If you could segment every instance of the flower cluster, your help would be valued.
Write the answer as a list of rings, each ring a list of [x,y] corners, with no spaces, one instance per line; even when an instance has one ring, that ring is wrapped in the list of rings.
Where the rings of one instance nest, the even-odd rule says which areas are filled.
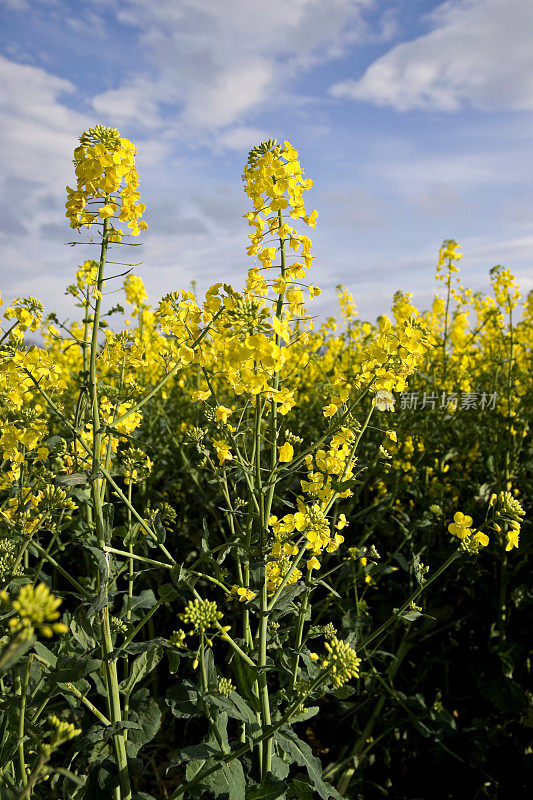
[[[311,187],[313,181],[304,179],[297,152],[287,141],[283,149],[270,141],[251,152],[243,177],[246,193],[253,200],[254,210],[244,215],[253,229],[248,255],[256,256],[259,264],[249,269],[244,293],[239,293],[225,285],[226,297],[217,297],[221,284],[217,284],[209,290],[209,311],[221,312],[202,347],[201,361],[206,369],[212,368],[220,377],[216,383],[224,383],[236,395],[249,394],[255,399],[262,398],[275,405],[281,415],[287,414],[296,403],[295,390],[283,385],[283,371],[293,355],[285,345],[304,340],[307,334],[299,327],[302,320],[307,319],[301,282],[312,262],[310,239],[282,219],[284,210],[295,219],[300,219],[312,227],[316,225],[316,212],[307,215],[303,200],[303,192]],[[215,445],[220,463],[231,460],[233,456],[229,444],[218,438]],[[209,388],[200,386],[194,399],[205,400],[211,395]],[[319,295],[319,287],[309,285],[310,298]],[[281,453],[281,459],[290,457],[290,449],[286,447]],[[271,245],[270,239],[277,240],[278,246]],[[272,264],[278,254],[280,264]],[[302,259],[293,263],[292,257]],[[278,271],[269,278],[272,270]]]
[[[501,524],[505,525],[506,531],[505,533],[507,541],[505,550],[508,551],[519,546],[519,536],[523,519],[525,512],[518,500],[512,495],[510,491],[502,491],[498,495],[494,494],[491,496],[490,503],[494,508],[494,515],[493,526],[496,531],[501,532]]]
[[[116,404],[111,402],[107,396],[103,395],[100,401],[100,413],[102,422],[107,425],[111,426],[118,432],[122,434],[129,434],[137,428],[141,422],[142,416],[139,412],[134,411],[130,411],[133,404],[131,402],[127,402]],[[119,418],[126,414],[125,418],[121,421]]]
[[[5,584],[14,577],[22,574],[23,568],[21,563],[17,563],[17,559],[19,548],[18,543],[10,536],[3,536],[0,539],[0,583]]]
[[[63,600],[54,596],[45,584],[40,583],[35,587],[31,584],[26,584],[21,587],[17,599],[10,604],[17,615],[10,619],[8,624],[13,635],[21,635],[29,640],[36,630],[48,639],[55,633],[65,633],[68,629],[66,625],[55,621],[60,617],[58,608]],[[3,602],[8,602],[9,598],[4,591],[2,598]]]
[[[229,697],[230,695],[236,688],[230,678],[220,677],[218,683],[218,691],[222,696]]]
[[[298,581],[302,577],[302,573],[298,568],[293,566],[293,561],[290,556],[298,554],[298,548],[287,542],[282,547],[277,541],[272,548],[271,557],[267,562],[266,569],[267,590],[269,594],[273,594],[279,587],[290,572],[286,585],[292,584]]]
[[[10,332],[10,342],[13,344],[21,344],[23,340],[23,333],[27,331],[36,332],[40,327],[42,320],[44,308],[42,302],[31,296],[26,298],[19,297],[12,302],[11,306],[6,309],[3,316],[7,320],[13,320],[15,324]],[[0,305],[2,305],[1,297],[0,299]]]
[[[320,569],[322,563],[316,558],[325,552],[330,554],[336,551],[345,540],[339,532],[348,524],[344,514],[339,515],[333,530],[326,514],[334,499],[350,497],[351,489],[342,487],[353,478],[354,461],[353,454],[354,432],[347,428],[341,428],[331,439],[328,447],[318,449],[314,456],[308,455],[305,460],[308,470],[308,480],[301,480],[301,487],[304,495],[297,498],[297,511],[279,518],[275,515],[270,515],[269,524],[274,539],[267,564],[267,574],[268,592],[273,593],[290,572],[288,583],[292,583],[301,578],[301,571],[293,565],[293,558],[298,555],[300,546],[305,542],[305,549],[311,552],[306,564],[308,571]]]
[[[139,276],[129,275],[124,281],[124,289],[127,301],[132,305],[142,308],[147,298],[146,290],[142,280]]]
[[[124,471],[124,481],[126,485],[138,483],[146,479],[153,467],[153,463],[147,454],[139,448],[130,447],[124,453],[122,458]]]
[[[347,683],[350,679],[359,677],[359,665],[362,659],[357,656],[356,652],[346,641],[340,640],[334,635],[324,645],[329,654],[322,660],[322,667],[329,669],[334,684],[337,688],[342,686]]]
[[[254,592],[248,588],[239,586],[237,584],[233,584],[230,594],[236,598],[242,603],[247,602],[251,600],[256,596],[256,592]]]
[[[49,742],[41,743],[41,754],[47,759],[51,756],[52,752],[68,741],[78,736],[82,733],[82,729],[77,727],[73,724],[61,719],[54,714],[49,714],[47,720],[51,729],[49,736],[50,738]]]
[[[169,639],[170,645],[178,648],[182,648],[186,647],[185,641],[187,634],[182,628],[177,630],[173,631]]]
[[[187,603],[185,610],[180,616],[183,622],[191,625],[196,633],[203,633],[211,627],[213,627],[218,620],[222,618],[223,614],[218,610],[216,601],[210,601],[203,599],[196,598]]]
[[[82,225],[89,228],[100,220],[118,217],[119,222],[127,222],[132,235],[136,236],[147,227],[147,223],[140,219],[145,209],[145,204],[139,203],[140,195],[137,189],[139,178],[135,165],[135,147],[127,138],[121,138],[116,129],[99,125],[85,132],[80,138],[80,145],[74,150],[75,171],[77,182],[76,190],[67,186],[66,215],[70,221],[70,226],[79,230]],[[122,229],[110,225],[110,241],[120,242],[123,235]],[[87,208],[88,204],[101,199],[101,205],[96,213]]]
[[[306,456],[305,461],[308,471],[307,480],[301,480],[302,491],[317,499],[324,507],[331,501],[334,496],[342,499],[351,496],[351,489],[339,489],[339,483],[349,482],[353,478],[355,463],[353,456],[354,432],[346,427],[341,427],[332,437],[328,447],[320,448],[316,451],[314,458],[310,455]]]
[[[448,525],[448,531],[459,539],[461,543],[461,547],[471,552],[476,552],[480,545],[484,547],[488,545],[489,539],[485,533],[472,529],[473,520],[471,516],[463,514],[461,511],[454,514],[454,522]]]
[[[304,504],[303,499],[298,497],[298,511],[279,519],[273,514],[268,521],[274,537],[267,565],[267,586],[270,593],[276,590],[293,566],[292,558],[299,554],[299,546],[293,542],[296,534],[298,543],[306,540],[305,549],[311,551],[311,557],[307,562],[307,570],[317,570],[322,566],[316,557],[324,552],[334,553],[344,541],[344,537],[336,531],[332,534],[330,530],[330,524],[320,503]],[[292,583],[300,579],[301,571],[297,568],[293,568],[287,583]],[[335,527],[340,531],[348,522],[341,514]]]

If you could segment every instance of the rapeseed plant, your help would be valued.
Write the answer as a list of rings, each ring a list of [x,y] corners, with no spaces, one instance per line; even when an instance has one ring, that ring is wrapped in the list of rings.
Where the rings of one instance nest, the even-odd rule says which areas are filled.
[[[0,778],[11,797],[100,796],[131,800],[163,781],[154,751],[172,771],[165,796],[275,797],[307,790],[327,799],[358,785],[351,763],[362,765],[387,732],[373,734],[387,697],[408,708],[394,685],[407,652],[427,632],[425,594],[456,560],[463,569],[480,570],[492,559],[497,586],[492,635],[504,643],[509,629],[510,566],[526,514],[518,498],[524,495],[533,312],[533,295],[526,300],[521,321],[512,318],[521,297],[513,275],[501,266],[491,271],[493,297],[474,294],[460,283],[458,242],[445,240],[437,258],[437,276],[446,296],[435,295],[430,311],[419,312],[410,293],[396,292],[390,311],[373,324],[359,319],[354,299],[345,287],[338,288],[342,325],[332,318],[318,325],[307,307],[322,290],[307,278],[314,260],[308,229],[316,229],[318,212],[305,206],[312,185],[291,142],[266,141],[251,150],[241,178],[250,203],[248,256],[253,260],[240,291],[221,281],[208,288],[202,300],[189,290],[171,291],[152,309],[140,276],[122,274],[126,305],[106,309],[108,250],[145,231],[134,145],[113,129],[97,126],[84,133],[74,153],[76,188],[67,187],[66,215],[73,230],[85,228],[100,247],[99,258],[80,263],[68,291],[82,319],[62,323],[34,298],[17,298],[5,311],[6,328],[0,341],[0,569],[4,606],[2,704],[8,712]],[[343,701],[356,736],[326,769],[292,725],[314,716],[320,706]],[[490,448],[480,435],[484,413],[491,414],[496,445]],[[69,769],[55,764],[59,747],[69,748]],[[42,331],[44,346],[25,344],[25,334]],[[383,658],[383,637],[395,639],[396,649]],[[307,771],[306,783],[291,774],[292,763]],[[446,713],[440,699],[430,713]],[[138,783],[153,767],[151,783]],[[311,641],[325,636],[323,650]]]

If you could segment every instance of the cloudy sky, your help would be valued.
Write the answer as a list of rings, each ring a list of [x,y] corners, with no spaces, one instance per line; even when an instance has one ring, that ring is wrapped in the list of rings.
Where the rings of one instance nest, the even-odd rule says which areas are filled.
[[[319,211],[317,232],[312,232],[315,258],[312,277],[325,290],[315,306],[323,315],[335,312],[334,287],[342,282],[355,293],[361,317],[372,318],[389,307],[394,290],[413,291],[421,307],[432,297],[435,258],[443,238],[454,238],[462,244],[464,282],[476,290],[488,288],[488,269],[499,263],[511,266],[525,290],[532,288],[533,218],[533,2],[529,0],[223,0],[69,0],[0,0],[0,289],[4,299],[31,294],[44,299],[48,309],[67,315],[71,304],[63,292],[77,263],[96,256],[96,248],[64,244],[76,238],[64,215],[65,184],[73,184],[72,152],[82,131],[97,123],[114,126],[137,145],[142,198],[147,207],[143,247],[120,249],[117,260],[143,261],[134,271],[143,277],[153,300],[196,279],[200,289],[222,279],[239,288],[251,260],[246,255],[248,202],[242,190],[241,173],[250,147],[266,138],[288,139],[299,151],[303,168],[316,184],[306,196],[308,207]]]

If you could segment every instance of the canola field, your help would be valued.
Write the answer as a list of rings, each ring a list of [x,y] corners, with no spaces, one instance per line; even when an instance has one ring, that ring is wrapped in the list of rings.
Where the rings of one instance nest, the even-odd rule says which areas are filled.
[[[91,239],[95,256],[72,268],[72,319],[62,320],[35,298],[3,298],[0,350],[0,800],[170,800],[200,798],[255,800],[487,798],[520,800],[532,785],[531,592],[528,569],[532,468],[531,448],[533,293],[524,299],[508,267],[490,268],[490,293],[472,292],[460,280],[460,244],[447,239],[435,253],[435,296],[430,309],[418,309],[413,294],[402,290],[382,302],[391,311],[369,322],[346,288],[338,286],[338,315],[317,320],[312,300],[320,294],[320,267],[313,265],[311,234],[319,214],[305,205],[312,186],[291,143],[263,142],[250,152],[242,176],[249,205],[242,233],[251,265],[240,288],[217,282],[201,297],[181,287],[150,306],[141,277],[108,262],[126,260],[123,245],[146,230],[133,144],[114,129],[98,126],[84,133],[74,151],[75,173],[66,196],[66,216],[82,242]]]

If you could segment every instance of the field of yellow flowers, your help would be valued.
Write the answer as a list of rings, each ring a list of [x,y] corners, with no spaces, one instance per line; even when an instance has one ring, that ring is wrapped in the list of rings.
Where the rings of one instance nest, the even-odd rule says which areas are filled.
[[[76,319],[62,321],[33,297],[4,300],[0,346],[0,623],[0,800],[176,800],[181,797],[244,800],[507,798],[525,797],[532,783],[533,715],[530,638],[533,597],[527,567],[533,459],[531,448],[533,293],[523,301],[509,268],[491,268],[491,294],[473,293],[460,282],[460,245],[447,239],[437,257],[435,298],[429,311],[416,309],[412,294],[395,293],[390,312],[373,323],[360,319],[349,291],[338,286],[339,317],[319,323],[311,307],[320,292],[308,229],[316,227],[318,211],[306,209],[305,193],[312,187],[290,142],[265,141],[251,151],[243,171],[251,264],[242,289],[218,282],[200,299],[190,290],[176,290],[150,306],[141,278],[110,265],[110,254],[145,229],[134,146],[114,129],[97,126],[81,135],[65,209],[71,226],[98,246],[97,258],[80,264],[68,289]]]

